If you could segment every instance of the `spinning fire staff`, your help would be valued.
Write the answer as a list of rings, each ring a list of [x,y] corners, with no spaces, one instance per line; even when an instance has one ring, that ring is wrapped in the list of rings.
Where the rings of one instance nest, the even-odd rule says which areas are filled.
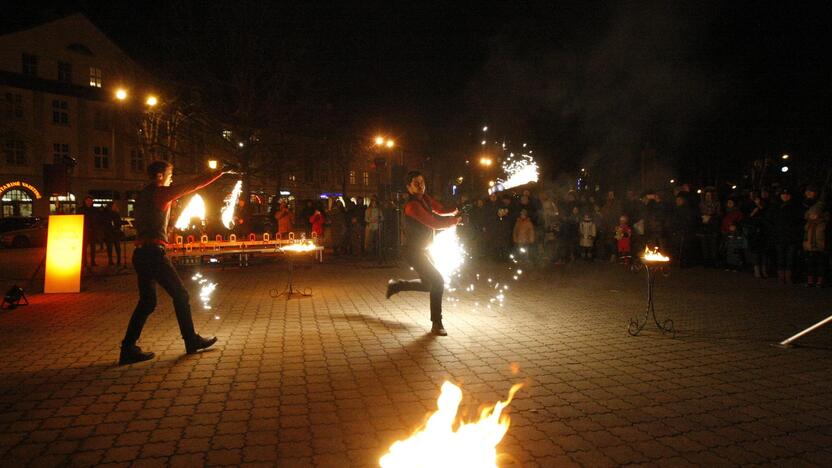
[[[210,173],[189,182],[172,186],[173,165],[164,161],[156,161],[148,165],[147,170],[150,182],[138,195],[135,206],[136,244],[132,260],[138,278],[139,300],[129,322],[120,352],[119,365],[133,364],[154,358],[153,352],[144,352],[136,345],[148,316],[154,311],[156,304],[156,282],[172,297],[179,327],[188,355],[216,344],[217,337],[203,338],[195,332],[191,312],[188,293],[166,253],[165,248],[171,204],[174,200],[200,189],[214,182],[224,174],[232,172],[228,166],[219,172]]]
[[[661,254],[656,247],[652,250],[645,248],[645,252],[641,259],[647,273],[647,304],[643,319],[636,317],[630,319],[628,330],[630,335],[635,336],[639,334],[646,325],[651,315],[657,327],[664,333],[670,333],[675,337],[675,332],[673,321],[668,319],[663,322],[659,322],[655,310],[653,297],[655,286],[654,287],[656,275],[664,270],[669,264],[670,258]]]
[[[446,229],[460,223],[457,210],[449,211],[426,194],[426,185],[423,175],[417,171],[410,171],[406,177],[407,187],[410,197],[404,208],[405,216],[404,223],[406,243],[404,247],[404,257],[420,277],[415,280],[388,280],[386,298],[404,291],[422,291],[430,293],[430,310],[432,325],[431,334],[442,336],[448,335],[442,323],[442,298],[444,291],[444,278],[431,261],[428,249],[435,230]]]

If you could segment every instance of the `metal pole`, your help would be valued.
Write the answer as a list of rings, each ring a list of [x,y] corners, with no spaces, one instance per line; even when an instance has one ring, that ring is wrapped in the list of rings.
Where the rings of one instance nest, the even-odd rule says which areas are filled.
[[[832,321],[832,316],[830,316],[825,319],[796,334],[789,338],[779,343],[780,346],[790,346],[792,342],[793,342],[805,335],[806,335],[817,329],[822,327],[828,323]]]

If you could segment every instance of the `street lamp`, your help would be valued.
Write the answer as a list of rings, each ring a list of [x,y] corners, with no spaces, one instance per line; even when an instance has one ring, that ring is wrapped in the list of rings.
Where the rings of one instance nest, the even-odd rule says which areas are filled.
[[[782,160],[788,160],[790,156],[787,154],[783,154],[781,157]]]
[[[128,95],[127,91],[123,88],[118,88],[115,92],[115,96],[117,100],[122,101],[126,100],[128,96]]]
[[[146,104],[150,107],[155,107],[158,103],[158,99],[157,97],[153,95],[149,95],[146,100]]]
[[[479,161],[481,166],[489,167],[493,164],[493,160],[489,157],[481,157]]]
[[[385,144],[386,147],[388,148],[392,148],[395,146],[395,142],[393,141],[394,140],[388,139]]]
[[[209,169],[213,170],[217,169],[218,165],[218,161],[213,159],[209,160],[208,161],[208,165]]]

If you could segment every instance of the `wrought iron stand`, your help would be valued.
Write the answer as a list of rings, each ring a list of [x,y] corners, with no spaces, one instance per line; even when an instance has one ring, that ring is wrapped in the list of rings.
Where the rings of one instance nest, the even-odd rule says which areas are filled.
[[[272,298],[277,298],[285,294],[287,300],[291,298],[292,295],[299,295],[303,297],[310,296],[312,295],[311,288],[295,288],[293,283],[294,269],[294,259],[293,254],[289,253],[288,252],[287,257],[289,268],[286,286],[279,292],[276,288],[270,290],[269,293]]]
[[[668,319],[663,322],[659,321],[656,315],[653,295],[655,287],[655,281],[656,275],[666,267],[664,263],[643,262],[647,275],[647,305],[643,317],[637,316],[630,319],[628,329],[629,335],[636,336],[641,332],[648,322],[651,316],[659,330],[663,333],[670,333],[674,338],[676,333],[672,319]]]

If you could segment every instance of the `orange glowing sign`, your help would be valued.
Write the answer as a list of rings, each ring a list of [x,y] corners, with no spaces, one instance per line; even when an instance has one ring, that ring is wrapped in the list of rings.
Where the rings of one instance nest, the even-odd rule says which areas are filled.
[[[23,181],[17,180],[0,185],[0,194],[1,194],[13,188],[20,187],[24,188],[30,191],[34,195],[36,199],[41,199],[42,197],[41,193],[33,185]]]
[[[44,293],[57,293],[80,292],[80,285],[82,262],[83,234],[84,215],[53,215],[49,217]]]

